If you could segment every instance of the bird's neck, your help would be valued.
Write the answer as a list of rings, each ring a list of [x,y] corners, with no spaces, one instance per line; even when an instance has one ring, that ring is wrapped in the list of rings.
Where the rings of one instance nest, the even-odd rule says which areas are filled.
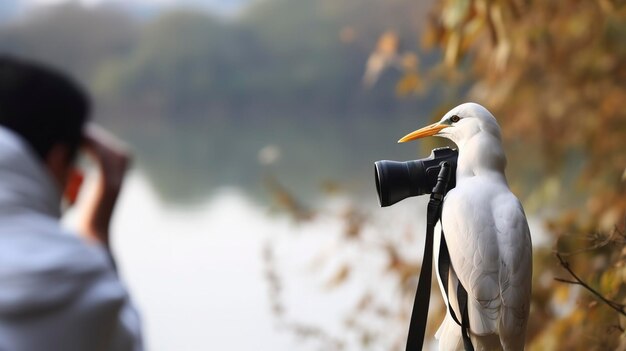
[[[506,157],[503,150],[500,138],[489,133],[485,132],[479,132],[463,142],[459,147],[459,155],[457,165],[457,179],[480,176],[500,178],[506,182],[504,173],[506,165]]]

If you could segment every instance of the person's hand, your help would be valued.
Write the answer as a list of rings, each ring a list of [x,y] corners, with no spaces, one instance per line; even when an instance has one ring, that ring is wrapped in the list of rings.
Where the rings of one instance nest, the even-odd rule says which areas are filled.
[[[97,183],[90,193],[85,194],[85,201],[79,226],[83,236],[109,247],[109,228],[111,219],[118,196],[122,187],[123,181],[131,160],[130,154],[126,145],[98,126],[91,124],[85,130],[83,146],[83,151],[95,161],[99,169]]]

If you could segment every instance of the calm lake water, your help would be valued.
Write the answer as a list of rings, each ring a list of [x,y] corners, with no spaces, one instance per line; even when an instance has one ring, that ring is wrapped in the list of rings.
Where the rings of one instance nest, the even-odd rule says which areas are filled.
[[[294,349],[289,339],[275,329],[268,302],[267,289],[262,273],[261,246],[271,231],[286,225],[266,219],[262,209],[247,201],[243,195],[233,190],[225,190],[204,204],[188,208],[171,207],[159,201],[142,176],[134,173],[127,184],[117,212],[114,229],[115,237],[114,248],[120,264],[122,274],[144,318],[146,339],[150,350],[258,350],[260,345],[267,350],[283,350]]]
[[[315,342],[304,343],[293,334],[272,314],[270,302],[270,286],[264,275],[263,247],[270,244],[276,252],[276,266],[284,284],[281,298],[288,311],[288,318],[305,324],[320,325],[331,335],[341,333],[344,318],[365,289],[378,289],[381,296],[393,297],[393,292],[370,277],[377,272],[382,275],[386,263],[382,254],[358,252],[357,247],[339,247],[344,223],[339,219],[328,215],[299,225],[286,216],[271,214],[268,209],[252,201],[239,190],[231,188],[222,189],[204,203],[190,207],[169,205],[162,202],[141,173],[133,172],[126,183],[115,215],[113,227],[113,247],[122,276],[143,316],[145,337],[150,351],[186,350],[316,350]],[[327,283],[339,265],[346,261],[357,262],[360,268],[341,288],[327,289]],[[340,210],[345,202],[340,198],[324,207]],[[69,213],[66,220],[70,225],[76,213]],[[371,207],[377,206],[373,194]],[[400,229],[391,224],[389,230]]]

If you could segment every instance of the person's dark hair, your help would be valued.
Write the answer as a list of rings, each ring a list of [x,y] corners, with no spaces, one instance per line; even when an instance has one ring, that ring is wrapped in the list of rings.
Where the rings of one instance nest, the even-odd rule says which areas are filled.
[[[59,144],[64,144],[68,146],[74,156],[82,140],[82,131],[90,111],[90,104],[88,96],[75,82],[62,73],[43,65],[14,58],[0,55],[0,125],[10,129],[23,137],[41,158],[45,159],[54,145]]]

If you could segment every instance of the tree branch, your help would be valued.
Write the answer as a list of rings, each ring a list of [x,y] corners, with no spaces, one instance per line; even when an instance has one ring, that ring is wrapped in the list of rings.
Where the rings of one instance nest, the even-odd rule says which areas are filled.
[[[575,255],[582,253],[593,251],[597,249],[602,248],[609,244],[617,242],[624,245],[624,238],[616,226],[613,231],[607,236],[597,233],[591,236],[590,240],[595,241],[595,244],[591,246],[569,252],[559,252],[560,256],[567,257]],[[622,236],[622,239],[616,238],[618,236]]]
[[[575,280],[570,280],[559,278],[555,278],[555,280],[561,282],[575,285],[579,285],[583,287],[594,295],[600,300],[613,309],[622,315],[626,316],[626,306],[611,300],[605,297],[586,283],[576,275],[570,267],[568,262],[558,252],[554,254],[559,260],[561,265]]]
[[[581,285],[581,283],[577,281],[569,280],[556,277],[558,278],[554,278],[554,280],[560,282],[575,285]]]

